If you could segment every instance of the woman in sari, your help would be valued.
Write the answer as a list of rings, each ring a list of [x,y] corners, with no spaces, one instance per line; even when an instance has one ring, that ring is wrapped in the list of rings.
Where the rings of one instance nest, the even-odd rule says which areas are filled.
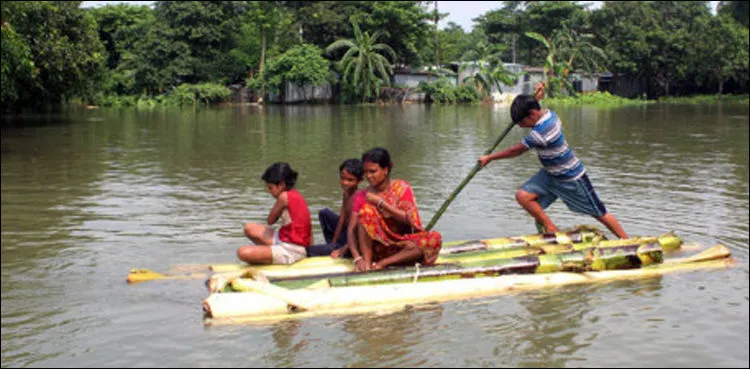
[[[409,265],[419,262],[425,265],[435,265],[442,243],[442,236],[436,231],[425,231],[421,223],[412,189],[407,181],[389,178],[392,164],[388,151],[382,148],[375,148],[363,154],[362,159],[366,179],[370,185],[356,194],[353,203],[353,211],[358,222],[358,239],[360,255],[355,255],[355,264],[358,271],[379,270],[391,265]]]

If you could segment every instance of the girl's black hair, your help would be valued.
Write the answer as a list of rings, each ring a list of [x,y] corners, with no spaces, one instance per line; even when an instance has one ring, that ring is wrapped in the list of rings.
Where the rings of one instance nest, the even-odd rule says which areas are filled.
[[[390,173],[393,165],[389,154],[387,150],[381,147],[377,147],[365,152],[362,156],[362,163],[369,162],[376,163],[382,168],[388,168]]]
[[[356,177],[358,180],[362,180],[363,178],[364,171],[362,162],[359,159],[353,158],[344,161],[340,166],[339,170],[341,171],[345,170]]]
[[[277,162],[268,167],[261,178],[267,183],[278,185],[282,182],[286,184],[287,189],[292,189],[295,185],[298,173],[293,170],[287,162]]]

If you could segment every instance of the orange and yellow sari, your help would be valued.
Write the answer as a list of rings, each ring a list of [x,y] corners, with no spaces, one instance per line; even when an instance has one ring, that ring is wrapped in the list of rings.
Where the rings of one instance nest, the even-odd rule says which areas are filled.
[[[397,221],[389,215],[384,215],[372,204],[365,202],[359,210],[359,221],[373,241],[373,251],[374,261],[378,261],[396,254],[409,244],[417,245],[424,253],[423,265],[434,265],[442,245],[442,236],[437,231],[425,231],[421,223],[412,189],[405,180],[392,180],[388,190],[381,196],[384,201],[402,210],[406,211],[409,223],[408,225]]]

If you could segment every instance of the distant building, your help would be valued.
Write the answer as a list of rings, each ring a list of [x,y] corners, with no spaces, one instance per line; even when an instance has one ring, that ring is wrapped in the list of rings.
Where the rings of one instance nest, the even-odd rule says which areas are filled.
[[[394,73],[391,77],[391,87],[404,87],[408,89],[406,96],[401,93],[403,100],[423,102],[426,94],[418,91],[419,82],[433,82],[439,79],[445,79],[455,86],[461,86],[467,78],[476,74],[480,70],[478,62],[453,62],[445,66],[449,73],[444,72],[440,74],[430,71],[430,66],[418,68],[402,67],[394,69]],[[494,85],[491,92],[493,100],[499,102],[510,102],[516,96],[520,94],[532,94],[535,85],[544,80],[544,68],[513,63],[503,63],[504,67],[517,76],[512,85],[501,84],[499,89]],[[333,86],[328,83],[318,86],[298,86],[292,83],[286,83],[283,90],[278,93],[269,93],[269,101],[279,103],[290,103],[330,101],[335,94]],[[621,81],[616,85],[611,83],[612,75],[608,73],[599,73],[591,75],[579,72],[573,72],[569,77],[577,93],[588,93],[598,91],[618,91],[631,93],[638,89]],[[240,96],[239,100],[246,100],[248,96]],[[567,90],[562,93],[567,94]]]
[[[409,89],[408,93],[402,100],[416,102],[423,102],[425,98],[425,94],[417,89],[420,82],[430,83],[442,78],[447,80],[455,87],[458,83],[456,75],[447,75],[444,73],[439,74],[430,70],[431,67],[428,66],[420,68],[414,68],[404,67],[394,69],[394,73],[391,79],[391,86],[401,86]]]
[[[392,85],[397,86],[403,86],[415,88],[419,85],[419,82],[429,82],[434,81],[440,78],[447,78],[455,87],[457,84],[456,76],[444,76],[438,75],[438,73],[429,71],[428,67],[424,67],[420,68],[399,68],[395,69],[391,81]]]
[[[603,75],[604,77],[608,73],[597,73],[590,75],[580,72],[574,72],[569,75],[569,79],[577,93],[588,93],[600,91],[600,81]],[[544,81],[544,68],[527,66],[528,67],[524,67],[524,85],[521,93],[528,94],[533,93],[533,87],[539,82]],[[567,94],[567,90],[562,93]]]
[[[333,89],[330,83],[326,83],[316,86],[299,86],[296,84],[288,81],[284,86],[283,90],[278,93],[270,92],[268,94],[270,102],[279,103],[292,103],[315,102],[326,102],[332,99],[333,93]]]

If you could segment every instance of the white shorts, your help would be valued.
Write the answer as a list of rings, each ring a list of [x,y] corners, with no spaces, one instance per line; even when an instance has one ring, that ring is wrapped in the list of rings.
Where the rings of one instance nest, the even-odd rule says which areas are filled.
[[[292,264],[306,257],[306,247],[290,243],[284,242],[279,239],[278,230],[274,234],[274,243],[271,247],[272,255],[272,264]]]

